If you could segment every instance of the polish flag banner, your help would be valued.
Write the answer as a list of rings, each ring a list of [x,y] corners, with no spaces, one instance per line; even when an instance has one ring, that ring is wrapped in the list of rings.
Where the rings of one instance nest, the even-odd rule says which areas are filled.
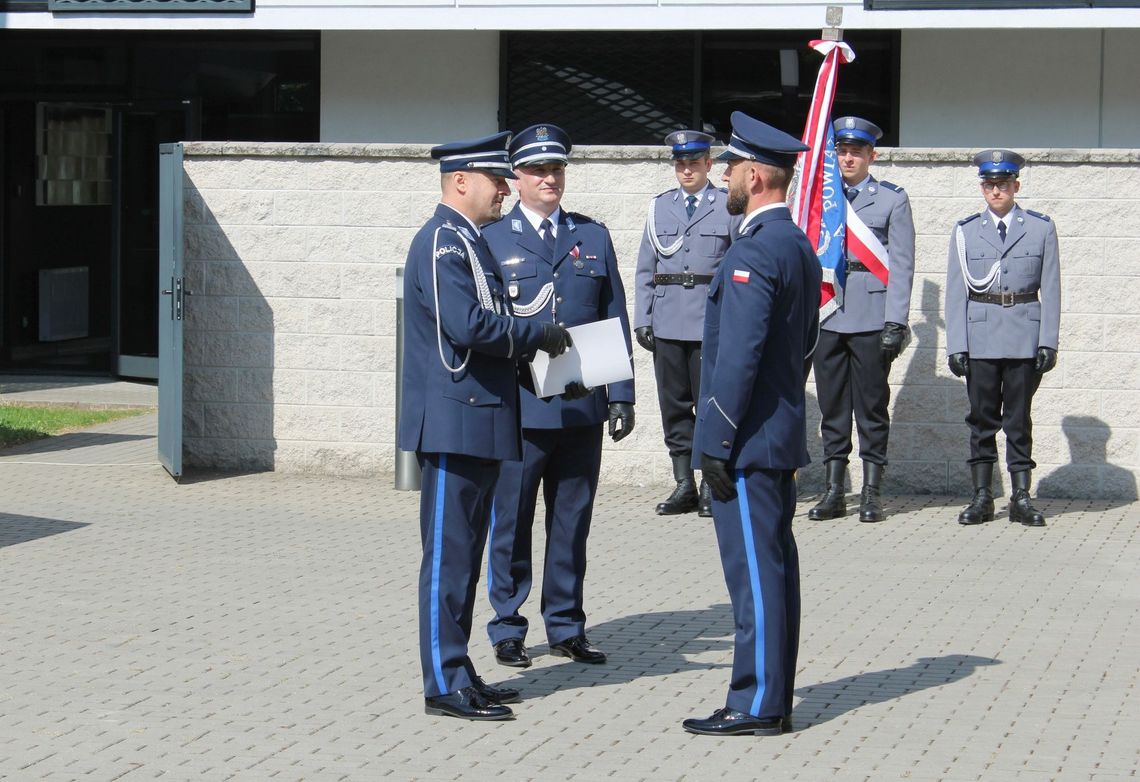
[[[735,269],[732,275],[732,280],[735,282],[747,284],[750,279],[750,271],[745,270]]]
[[[888,285],[889,275],[889,257],[886,249],[853,209],[852,205],[848,203],[846,217],[847,252],[852,258],[860,262],[884,285]]]
[[[797,182],[792,209],[793,218],[815,248],[822,268],[820,307],[821,322],[842,306],[844,285],[846,281],[847,207],[836,155],[831,117],[839,65],[852,62],[856,57],[850,46],[841,41],[814,40],[809,45],[824,57],[817,78],[802,141],[809,149],[798,156],[796,176]]]

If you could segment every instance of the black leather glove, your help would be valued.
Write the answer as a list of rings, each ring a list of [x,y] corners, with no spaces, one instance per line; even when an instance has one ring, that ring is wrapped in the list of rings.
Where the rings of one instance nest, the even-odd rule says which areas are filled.
[[[624,402],[611,402],[609,406],[608,433],[614,442],[622,440],[633,431],[635,424],[634,407],[632,403]],[[620,428],[617,427],[620,422]]]
[[[641,347],[650,352],[654,352],[655,348],[654,336],[652,327],[647,326],[639,327],[634,330],[636,340]]]
[[[901,353],[909,341],[909,331],[907,327],[901,324],[890,322],[886,322],[881,332],[880,339],[881,358],[884,366],[889,368],[891,364]]]
[[[952,374],[957,377],[962,377],[966,375],[968,371],[968,353],[961,352],[949,355],[948,360],[948,365]]]
[[[1035,363],[1035,371],[1039,374],[1047,373],[1055,367],[1057,359],[1057,351],[1051,348],[1045,347],[1039,347],[1037,353]]]
[[[543,334],[538,347],[552,357],[560,355],[566,351],[572,344],[572,340],[567,330],[558,324],[550,322],[542,322]]]
[[[570,381],[560,396],[560,398],[567,401],[572,401],[584,398],[590,395],[591,389],[587,387],[579,381]]]
[[[702,478],[708,485],[714,498],[719,501],[727,502],[737,495],[732,477],[728,470],[726,461],[711,456],[706,453],[702,453],[700,459],[700,469],[702,473]]]

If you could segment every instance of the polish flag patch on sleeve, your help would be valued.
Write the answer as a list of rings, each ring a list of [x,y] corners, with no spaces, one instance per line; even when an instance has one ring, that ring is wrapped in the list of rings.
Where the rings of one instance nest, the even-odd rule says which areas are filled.
[[[734,282],[748,284],[750,279],[750,272],[747,270],[733,269],[732,279]]]

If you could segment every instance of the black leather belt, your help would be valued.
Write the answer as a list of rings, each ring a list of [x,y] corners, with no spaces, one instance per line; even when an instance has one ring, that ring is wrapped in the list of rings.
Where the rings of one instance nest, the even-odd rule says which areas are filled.
[[[856,261],[848,260],[846,264],[846,270],[848,273],[853,272],[871,272],[863,263]]]
[[[698,284],[710,284],[714,276],[710,274],[697,274],[687,272],[683,273],[655,273],[653,276],[653,285],[681,285],[686,288],[692,288]]]
[[[1001,294],[985,293],[977,293],[970,291],[968,296],[971,301],[993,304],[999,304],[1005,307],[1011,307],[1016,304],[1034,302],[1038,300],[1038,294],[1036,292]]]

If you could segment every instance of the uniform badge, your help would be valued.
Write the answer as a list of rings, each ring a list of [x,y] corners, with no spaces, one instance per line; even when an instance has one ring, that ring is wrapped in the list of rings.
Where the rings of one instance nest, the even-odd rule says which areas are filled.
[[[520,291],[519,284],[516,282],[510,282],[507,289],[509,297],[513,300],[518,298]]]
[[[732,276],[732,281],[739,283],[748,284],[750,279],[750,271],[746,270],[734,269]]]
[[[992,162],[996,163],[1000,163],[1003,159],[1003,155],[1002,151],[998,150],[994,150],[991,156]]]
[[[537,141],[545,141],[549,140],[549,133],[548,128],[544,126],[541,126],[535,130],[535,136]]]
[[[678,133],[676,136],[676,144],[682,145],[686,143],[687,139],[686,134],[682,133]]]
[[[595,255],[591,255],[587,254],[585,257],[587,261],[592,260],[597,260],[597,256]]]
[[[522,233],[522,225],[520,219],[511,219],[511,228],[513,233]]]
[[[845,123],[845,127],[849,129],[854,129],[856,124],[854,117],[847,117]]]
[[[573,264],[576,269],[580,269],[584,268],[585,264],[582,260],[578,259],[573,260]]]

